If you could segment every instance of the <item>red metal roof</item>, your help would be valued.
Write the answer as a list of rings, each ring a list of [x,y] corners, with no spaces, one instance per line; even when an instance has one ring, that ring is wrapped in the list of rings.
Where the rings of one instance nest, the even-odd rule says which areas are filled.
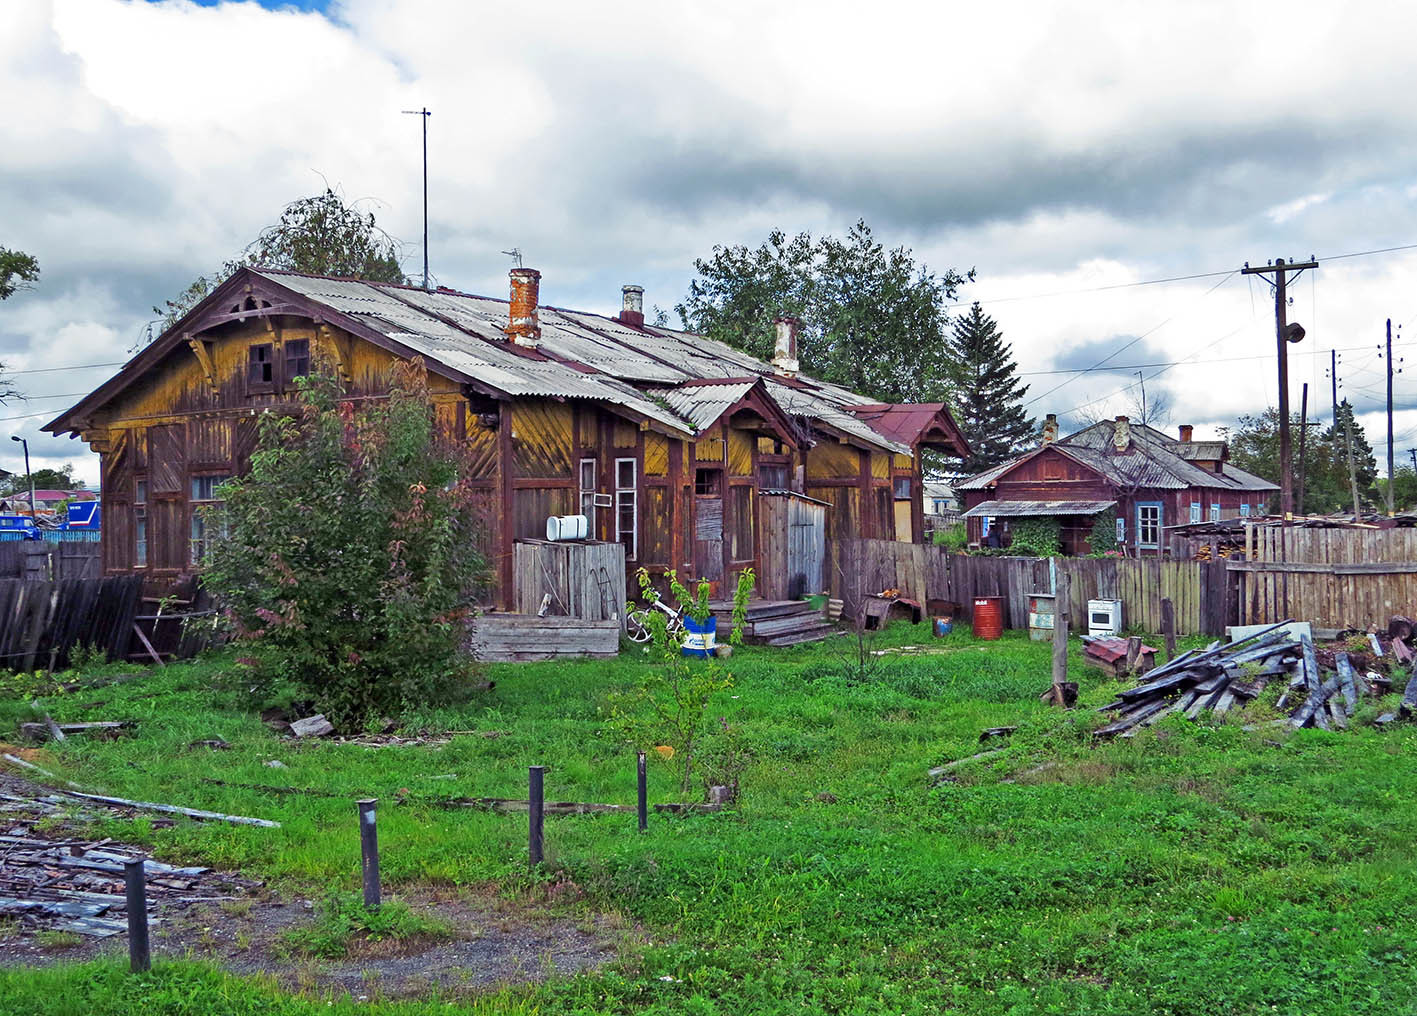
[[[885,404],[880,403],[848,406],[847,410],[885,437],[913,447],[924,439],[926,443],[946,447],[954,453],[963,456],[968,454],[967,444],[944,403],[929,403]],[[941,432],[933,442],[927,439],[932,428]]]

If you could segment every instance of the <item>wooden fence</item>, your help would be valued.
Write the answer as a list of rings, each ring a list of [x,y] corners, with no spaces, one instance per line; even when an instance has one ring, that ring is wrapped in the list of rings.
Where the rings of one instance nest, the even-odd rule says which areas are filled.
[[[1066,574],[1070,581],[1070,614],[1077,626],[1085,616],[1089,599],[1122,599],[1125,624],[1155,632],[1161,628],[1160,604],[1163,597],[1173,600],[1177,634],[1220,634],[1235,617],[1237,595],[1223,563],[1142,559],[1024,558],[952,555],[940,547],[876,540],[838,542],[829,548],[833,595],[844,600],[846,617],[855,617],[861,597],[893,588],[922,603],[932,598],[957,603],[960,616],[972,621],[972,600],[979,596],[1002,596],[1005,600],[1005,626],[1026,628],[1029,596],[1052,591],[1054,574]]]
[[[1238,614],[1243,623],[1264,623],[1292,616],[1328,628],[1385,626],[1394,613],[1411,617],[1417,610],[1417,529],[1288,528],[1258,525],[1249,527],[1246,537],[1246,561],[1229,561],[1229,570],[1242,578]]]
[[[101,577],[101,544],[96,540],[46,540],[0,541],[0,579],[15,578],[58,581]]]
[[[0,580],[0,667],[10,670],[55,669],[67,666],[74,651],[85,646],[102,652],[111,660],[126,660],[134,625],[142,604],[142,576],[123,576],[97,579],[68,579],[60,581]]]

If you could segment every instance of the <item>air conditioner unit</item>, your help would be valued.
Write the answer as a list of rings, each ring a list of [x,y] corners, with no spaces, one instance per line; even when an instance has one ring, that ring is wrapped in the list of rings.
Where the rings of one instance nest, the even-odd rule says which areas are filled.
[[[1119,635],[1124,628],[1123,613],[1123,605],[1121,600],[1107,600],[1097,599],[1088,601],[1088,617],[1087,628],[1090,636],[1111,635]]]

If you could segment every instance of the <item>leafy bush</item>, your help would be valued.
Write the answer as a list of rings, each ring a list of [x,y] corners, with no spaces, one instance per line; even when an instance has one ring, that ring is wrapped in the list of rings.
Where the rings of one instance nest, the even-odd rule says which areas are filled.
[[[950,553],[960,553],[967,547],[968,541],[967,525],[961,522],[943,530],[936,530],[933,536],[933,545],[945,547]]]
[[[1116,536],[1116,523],[1117,517],[1114,509],[1110,509],[1096,516],[1088,541],[1092,554],[1098,556],[1118,551],[1119,545]]]
[[[1053,516],[1015,518],[1011,527],[1011,542],[1008,550],[1012,555],[1046,557],[1055,556],[1061,553],[1061,526],[1057,517]]]
[[[394,368],[389,399],[355,406],[332,376],[322,373],[301,380],[298,407],[293,415],[266,415],[248,476],[224,484],[225,505],[210,510],[208,525],[227,535],[212,544],[203,581],[219,599],[238,639],[248,643],[256,693],[267,694],[280,682],[288,682],[337,725],[345,728],[428,701],[463,669],[459,648],[471,589],[481,574],[471,489],[460,476],[458,451],[435,433],[432,408],[421,360]]]

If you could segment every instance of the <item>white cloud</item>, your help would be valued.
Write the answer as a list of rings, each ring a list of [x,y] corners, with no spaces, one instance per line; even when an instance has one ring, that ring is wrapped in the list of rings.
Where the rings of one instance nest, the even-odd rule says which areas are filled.
[[[1097,3],[978,5],[804,3],[455,5],[407,0],[348,0],[329,17],[255,5],[59,0],[18,5],[0,38],[0,93],[23,97],[0,111],[0,242],[41,257],[43,285],[0,306],[0,357],[17,369],[120,359],[158,302],[241,248],[291,200],[332,182],[369,205],[395,237],[421,236],[418,121],[400,110],[429,106],[433,269],[440,282],[500,294],[512,245],[544,272],[547,301],[610,310],[624,281],[644,282],[649,303],[669,307],[684,293],[693,260],[718,243],[759,243],[770,228],[840,231],[863,215],[886,243],[908,243],[935,268],[978,266],[979,282],[960,295],[985,301],[1030,371],[1053,370],[1145,334],[1111,366],[1188,361],[1144,373],[1203,432],[1274,400],[1272,310],[1265,284],[1237,277],[1207,295],[1218,278],[1084,293],[1075,291],[1236,267],[1276,257],[1326,256],[1417,241],[1416,116],[1400,96],[1416,15],[1401,5],[1367,8],[1360,17],[1334,4],[1300,4],[1278,21],[1267,8],[1219,3],[1140,7]],[[1357,380],[1385,317],[1417,318],[1412,251],[1330,263],[1296,288],[1293,315],[1310,329],[1295,361],[1294,385],[1327,386],[1312,349],[1349,348],[1359,409],[1375,408]],[[1135,380],[1123,371],[1071,380],[1031,408],[1065,412],[1107,398]],[[21,375],[35,397],[88,388],[105,373]],[[75,444],[36,438],[45,455],[74,456]],[[1067,378],[1031,376],[1035,397]],[[1398,401],[1417,402],[1404,374]]]

